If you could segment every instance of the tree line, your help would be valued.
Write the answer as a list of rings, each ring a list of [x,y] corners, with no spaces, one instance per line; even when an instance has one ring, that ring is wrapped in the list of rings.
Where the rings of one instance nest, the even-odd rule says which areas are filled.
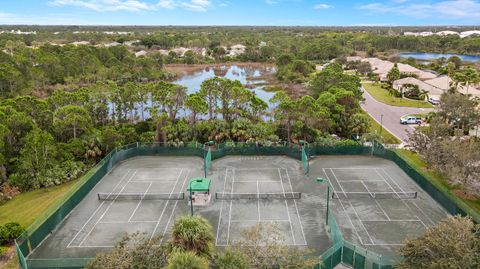
[[[56,90],[48,98],[42,99],[31,96],[20,96],[0,101],[0,176],[4,191],[11,190],[12,186],[24,191],[58,184],[75,179],[115,147],[139,141],[172,144],[215,140],[219,142],[233,141],[266,144],[273,142],[305,140],[311,142],[323,142],[331,139],[332,134],[347,139],[360,136],[367,131],[370,123],[368,117],[361,111],[359,103],[362,99],[359,78],[342,72],[341,66],[333,64],[314,76],[309,85],[314,95],[294,99],[279,91],[268,104],[238,82],[217,77],[203,81],[198,92],[189,93],[185,87],[164,81],[140,83],[128,82],[122,85],[112,81],[98,82],[73,92],[61,89]]]

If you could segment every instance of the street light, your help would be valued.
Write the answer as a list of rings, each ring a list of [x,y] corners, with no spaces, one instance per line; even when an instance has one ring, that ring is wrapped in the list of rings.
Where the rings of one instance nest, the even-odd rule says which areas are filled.
[[[327,199],[326,216],[326,225],[328,226],[329,213],[329,209],[330,191],[330,182],[326,180],[321,177],[317,177],[316,180],[316,182],[323,184],[325,182],[327,182],[328,183],[327,188]]]
[[[380,136],[381,136],[383,128],[383,116],[385,115],[381,114],[380,116],[381,116],[380,124],[381,124],[380,132]]]

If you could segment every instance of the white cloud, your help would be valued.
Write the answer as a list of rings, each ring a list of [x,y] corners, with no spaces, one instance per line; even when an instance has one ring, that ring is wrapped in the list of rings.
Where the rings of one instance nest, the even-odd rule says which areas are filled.
[[[84,8],[99,12],[128,11],[134,12],[155,10],[160,9],[165,9],[184,8],[192,11],[201,12],[207,11],[213,5],[211,1],[207,0],[190,0],[186,1],[178,0],[160,0],[155,4],[150,4],[144,1],[136,0],[55,0],[48,2],[52,5],[57,6],[72,6]]]
[[[192,11],[199,12],[204,12],[213,4],[208,0],[192,0],[188,2],[182,2],[181,4],[183,7]]]
[[[465,19],[469,19],[477,21],[480,21],[480,1],[474,0],[449,0],[433,3],[419,3],[411,1],[405,1],[397,0],[390,3],[384,3],[376,2],[360,6],[359,8],[365,10],[375,13],[390,13],[415,17],[437,17],[442,18]]]
[[[142,1],[134,0],[56,0],[49,2],[51,5],[60,6],[73,6],[85,8],[99,12],[116,11],[138,11],[151,10],[155,8],[154,6]]]
[[[172,0],[160,0],[157,4],[158,7],[162,8],[171,9],[175,8],[177,4]]]
[[[314,9],[328,9],[334,7],[332,6],[331,5],[322,3],[323,4],[318,4],[314,6]]]

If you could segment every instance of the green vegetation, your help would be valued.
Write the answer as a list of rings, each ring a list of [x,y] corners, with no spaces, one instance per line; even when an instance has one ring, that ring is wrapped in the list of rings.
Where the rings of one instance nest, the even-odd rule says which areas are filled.
[[[469,218],[457,217],[450,217],[443,221],[433,228],[427,229],[424,234],[415,239],[408,239],[405,246],[401,247],[399,253],[405,258],[394,268],[405,269],[421,269],[425,268],[429,269],[440,268],[478,268],[480,264],[480,238],[478,235],[480,232],[480,225],[475,223]]]
[[[380,138],[383,143],[388,144],[400,144],[401,140],[399,139],[384,128],[382,128],[380,124],[374,119],[369,115],[366,112],[365,115],[369,117],[370,122],[369,133],[376,133]]]
[[[151,241],[146,235],[140,234],[127,235],[111,250],[98,253],[94,259],[87,265],[86,269],[107,269],[111,268],[128,269],[154,268],[177,269],[206,269],[210,268],[227,269],[270,268],[312,268],[319,263],[318,257],[312,256],[309,251],[287,246],[285,244],[279,228],[271,224],[259,224],[245,231],[242,239],[230,248],[224,250],[218,249],[214,254],[214,242],[213,229],[206,219],[199,216],[185,216],[176,221],[172,230],[172,237],[165,245],[159,245],[160,237],[154,237]]]
[[[468,207],[475,211],[480,217],[480,199],[464,199],[457,196],[452,192],[458,189],[458,185],[453,184],[443,176],[437,171],[433,169],[428,167],[428,166],[417,153],[407,150],[401,149],[403,150],[396,150],[397,154],[398,154],[408,163],[413,167],[420,173],[439,190],[447,195],[453,201],[460,205],[465,204],[462,208],[466,206],[468,212]]]
[[[414,107],[425,108],[432,108],[432,105],[427,102],[397,97],[393,96],[387,89],[382,88],[381,84],[377,83],[362,83],[365,90],[376,100],[383,103],[394,106]]]
[[[23,227],[27,227],[32,224],[35,220],[44,215],[46,209],[59,200],[67,193],[76,182],[75,180],[61,185],[45,188],[23,193],[18,195],[7,203],[0,205],[0,225],[4,224],[11,221],[18,222]],[[23,210],[19,210],[20,207]]]

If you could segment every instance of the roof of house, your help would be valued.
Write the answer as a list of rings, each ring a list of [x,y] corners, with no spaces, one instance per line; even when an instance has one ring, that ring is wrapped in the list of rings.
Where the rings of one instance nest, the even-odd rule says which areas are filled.
[[[446,76],[440,76],[438,77],[433,79],[427,80],[424,82],[430,85],[434,86],[443,90],[447,90],[451,87],[450,86],[453,81],[450,77]],[[464,86],[457,87],[457,91],[464,94],[471,94],[475,96],[480,96],[480,85],[470,85],[468,88]]]
[[[433,95],[441,95],[444,91],[441,89],[429,84],[425,83],[425,82],[413,77],[405,77],[407,78],[400,79],[393,82],[393,87],[396,89],[400,89],[403,85],[408,84],[418,85],[421,90],[424,90]]]

